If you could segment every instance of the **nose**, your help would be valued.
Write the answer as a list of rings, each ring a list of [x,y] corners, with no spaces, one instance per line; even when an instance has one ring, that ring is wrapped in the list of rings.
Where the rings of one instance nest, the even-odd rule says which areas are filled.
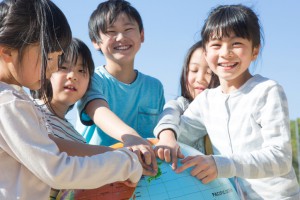
[[[228,45],[224,45],[224,47],[223,45],[220,51],[220,55],[226,57],[231,57],[233,55],[232,48],[231,49]]]
[[[201,70],[199,70],[196,76],[196,82],[200,83],[204,81],[205,79],[205,72],[204,72]]]
[[[116,36],[116,41],[120,41],[121,40],[124,38],[124,34],[121,32],[119,32]]]
[[[67,79],[69,80],[76,81],[77,79],[77,78],[74,72],[72,71],[70,71],[67,75]]]

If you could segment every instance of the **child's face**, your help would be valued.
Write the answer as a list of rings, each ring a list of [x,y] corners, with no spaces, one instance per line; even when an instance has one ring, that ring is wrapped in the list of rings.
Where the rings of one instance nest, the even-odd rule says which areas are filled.
[[[139,27],[136,21],[132,20],[125,14],[121,13],[113,24],[107,24],[107,33],[100,32],[100,36],[103,41],[99,44],[94,43],[95,48],[98,49],[100,48],[106,59],[108,63],[110,62],[117,63],[121,65],[128,63],[132,63],[136,54],[140,48],[141,44],[144,40],[144,32],[139,30]]]
[[[8,83],[26,87],[32,90],[40,89],[41,85],[41,66],[40,45],[29,45],[24,49],[23,56],[21,62],[19,62],[19,54],[18,50],[10,50],[9,54],[11,61],[14,64],[9,68],[10,78]],[[55,71],[57,71],[58,56],[62,54],[62,52],[55,52],[48,54],[48,64],[46,72],[46,78],[50,78],[51,74]]]
[[[75,103],[82,98],[86,91],[88,87],[90,76],[88,70],[84,70],[82,62],[82,58],[83,57],[79,56],[76,64],[67,62],[63,63],[61,67],[59,67],[58,71],[52,74],[51,79],[52,88],[53,92],[53,96],[51,104],[58,104],[67,108]]]
[[[188,88],[193,99],[204,90],[207,89],[208,86],[212,76],[212,72],[208,66],[207,62],[206,62],[204,54],[202,48],[198,48],[192,53],[189,64],[188,77],[187,75],[188,84]]]
[[[206,53],[205,53],[208,64],[214,73],[217,74],[220,80],[220,84],[232,85],[237,88],[244,84],[251,76],[248,69],[252,61],[256,59],[259,51],[259,47],[252,48],[252,41],[239,37],[232,33],[229,37],[224,37],[220,39],[211,39],[206,45]]]

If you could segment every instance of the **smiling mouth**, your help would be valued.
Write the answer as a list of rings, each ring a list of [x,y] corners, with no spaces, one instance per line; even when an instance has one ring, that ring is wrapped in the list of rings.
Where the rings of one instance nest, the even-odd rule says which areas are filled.
[[[231,63],[229,64],[230,63],[226,64],[222,63],[224,64],[221,63],[217,65],[225,69],[231,69],[237,66],[238,65],[237,61],[236,63]]]
[[[65,89],[74,91],[78,91],[77,90],[75,87],[71,86],[67,86],[63,88]]]
[[[115,50],[119,50],[122,51],[127,50],[131,48],[131,45],[123,45],[125,46],[120,46],[114,47]]]

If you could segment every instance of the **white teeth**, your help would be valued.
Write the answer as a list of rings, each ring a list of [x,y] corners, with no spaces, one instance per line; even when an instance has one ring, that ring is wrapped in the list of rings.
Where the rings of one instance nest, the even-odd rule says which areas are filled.
[[[65,88],[75,90],[75,87],[69,86],[68,86]]]
[[[225,63],[221,64],[220,65],[220,66],[225,67],[231,67],[235,66],[235,63],[227,64],[223,64]]]
[[[130,46],[128,45],[126,46],[120,46],[114,48],[117,50],[126,50],[130,48]]]
[[[233,64],[222,64],[223,67],[228,67],[233,66]]]

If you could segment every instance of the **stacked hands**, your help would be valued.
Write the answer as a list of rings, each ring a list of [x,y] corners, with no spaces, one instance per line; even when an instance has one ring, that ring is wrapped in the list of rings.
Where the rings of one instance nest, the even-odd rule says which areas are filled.
[[[180,173],[189,168],[194,167],[191,171],[191,175],[195,177],[205,184],[210,182],[217,178],[217,168],[214,160],[211,155],[203,155],[189,156],[185,157],[181,152],[180,147],[175,138],[173,131],[169,130],[164,130],[161,135],[153,150],[153,144],[146,140],[142,138],[136,138],[133,140],[128,140],[124,143],[124,147],[135,153],[138,156],[139,160],[143,167],[143,175],[151,176],[155,176],[158,172],[158,167],[156,157],[167,162],[172,162],[172,168],[176,173]],[[138,183],[131,183],[130,181],[126,181],[124,184],[131,187],[135,187]],[[181,159],[182,166],[177,168],[178,159]]]

